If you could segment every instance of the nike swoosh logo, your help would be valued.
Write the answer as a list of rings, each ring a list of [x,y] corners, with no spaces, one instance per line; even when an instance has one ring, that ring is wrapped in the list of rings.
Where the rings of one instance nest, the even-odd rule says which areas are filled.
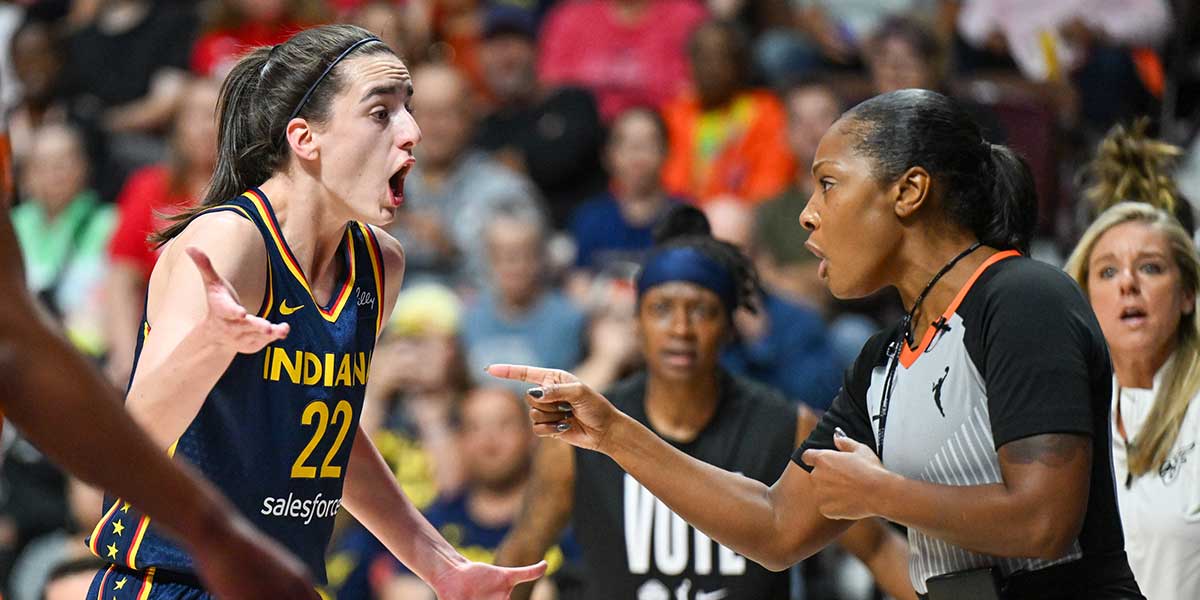
[[[290,315],[294,313],[304,307],[306,305],[301,305],[293,307],[288,307],[286,299],[284,299],[280,305],[279,310],[282,315]]]
[[[695,598],[697,600],[723,600],[728,594],[727,589],[719,589],[711,592],[701,591],[697,591]]]

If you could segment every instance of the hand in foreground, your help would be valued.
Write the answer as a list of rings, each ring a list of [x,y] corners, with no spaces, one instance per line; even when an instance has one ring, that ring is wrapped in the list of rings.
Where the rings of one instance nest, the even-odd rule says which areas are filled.
[[[835,450],[807,450],[802,457],[803,461],[813,467],[811,478],[815,498],[821,514],[828,518],[855,520],[876,516],[870,509],[869,504],[878,481],[889,473],[882,465],[878,457],[869,447],[850,438],[837,428],[834,437]]]
[[[620,413],[608,400],[566,371],[525,366],[500,364],[488,366],[486,370],[491,376],[536,384],[526,395],[535,434],[542,437],[555,437],[580,448],[601,451],[612,424]]]
[[[208,256],[197,247],[187,247],[186,252],[199,270],[204,284],[208,309],[207,315],[200,325],[220,345],[227,346],[240,353],[256,353],[271,342],[286,337],[290,329],[288,323],[276,324],[248,313],[227,281],[216,272]]]
[[[534,565],[523,567],[501,567],[475,562],[467,563],[450,571],[443,577],[430,583],[440,600],[508,600],[515,585],[539,579],[545,572],[548,566],[544,560]]]
[[[224,600],[257,600],[267,598],[285,600],[320,600],[306,567],[275,542],[257,531],[244,519],[238,517],[233,520],[228,535],[213,536],[210,542],[195,544],[192,548],[199,576],[216,598]]]

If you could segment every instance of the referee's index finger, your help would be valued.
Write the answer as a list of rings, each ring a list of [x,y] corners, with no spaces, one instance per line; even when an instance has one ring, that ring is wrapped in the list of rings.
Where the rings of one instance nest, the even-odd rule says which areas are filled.
[[[558,381],[558,378],[554,376],[556,371],[549,369],[521,365],[501,364],[496,364],[487,366],[486,372],[495,377],[520,381],[541,383]]]

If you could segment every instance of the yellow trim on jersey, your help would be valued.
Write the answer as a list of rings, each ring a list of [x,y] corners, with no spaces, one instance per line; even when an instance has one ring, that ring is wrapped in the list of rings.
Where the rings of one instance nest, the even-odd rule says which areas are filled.
[[[178,439],[170,445],[167,451],[168,457],[173,458],[179,441]]]
[[[152,567],[148,569],[147,574],[142,587],[137,596],[137,600],[147,600],[150,596],[153,585],[153,581],[157,567]]]
[[[132,544],[128,553],[126,564],[130,569],[137,570],[136,559],[140,546],[149,527],[150,519],[149,515],[144,515],[140,521]]]
[[[98,522],[92,533],[88,547],[92,554],[99,558],[104,558],[99,552],[97,546],[99,537],[104,527],[113,516],[118,508],[123,502],[121,498],[116,498],[112,506]]]
[[[329,322],[335,322],[347,303],[356,278],[356,272],[353,239],[348,226],[346,231],[347,243],[347,277],[342,287],[335,297],[332,307],[328,310],[324,309],[315,297],[305,275],[296,262],[284,240],[282,234],[262,198],[252,191],[247,191],[242,194],[253,204],[267,227],[284,263],[295,278],[309,294],[322,317]]]
[[[272,287],[273,283],[272,279],[273,277],[269,259],[267,263],[268,274],[265,303],[259,310],[257,316],[264,319],[270,313],[274,300]],[[248,211],[242,207],[235,204],[222,204],[210,208],[200,213],[201,215],[228,209],[235,210],[246,218],[249,222],[254,223],[254,220]],[[150,330],[147,328],[146,333]]]
[[[370,260],[375,285],[377,308],[375,337],[378,338],[382,331],[383,307],[383,301],[385,294],[382,288],[383,284],[382,271],[382,257],[378,255],[379,251],[377,248],[376,240],[372,231],[369,230],[370,226],[362,223],[356,223],[362,231]]]

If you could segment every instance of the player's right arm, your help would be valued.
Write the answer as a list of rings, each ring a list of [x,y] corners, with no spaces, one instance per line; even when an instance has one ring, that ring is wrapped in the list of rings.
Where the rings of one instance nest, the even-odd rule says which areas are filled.
[[[167,246],[150,279],[147,302],[147,321],[151,329],[143,344],[126,402],[129,411],[164,449],[179,437],[197,414],[206,397],[237,353],[252,353],[287,334],[287,325],[273,324],[247,311],[257,311],[266,293],[268,259],[261,235],[252,222],[232,213],[220,212],[200,216]],[[196,255],[188,249],[201,249],[207,257]]]
[[[572,513],[574,501],[575,464],[574,451],[570,445],[554,439],[541,439],[535,454],[531,477],[525,493],[521,509],[517,519],[498,549],[495,564],[505,566],[518,566],[535,563],[543,558],[548,550],[557,543]],[[511,600],[528,600],[534,588],[533,584],[524,584],[514,589]]]
[[[774,571],[782,570],[820,550],[846,530],[853,521],[828,519],[819,512],[811,475],[792,462],[773,486],[702,462],[678,450],[633,419],[616,409],[603,397],[565,371],[510,365],[491,365],[487,371],[494,376],[537,384],[540,397],[528,396],[536,435],[556,437],[569,444],[605,453],[683,519],[719,543]],[[560,431],[558,427],[565,424],[570,427]]]

